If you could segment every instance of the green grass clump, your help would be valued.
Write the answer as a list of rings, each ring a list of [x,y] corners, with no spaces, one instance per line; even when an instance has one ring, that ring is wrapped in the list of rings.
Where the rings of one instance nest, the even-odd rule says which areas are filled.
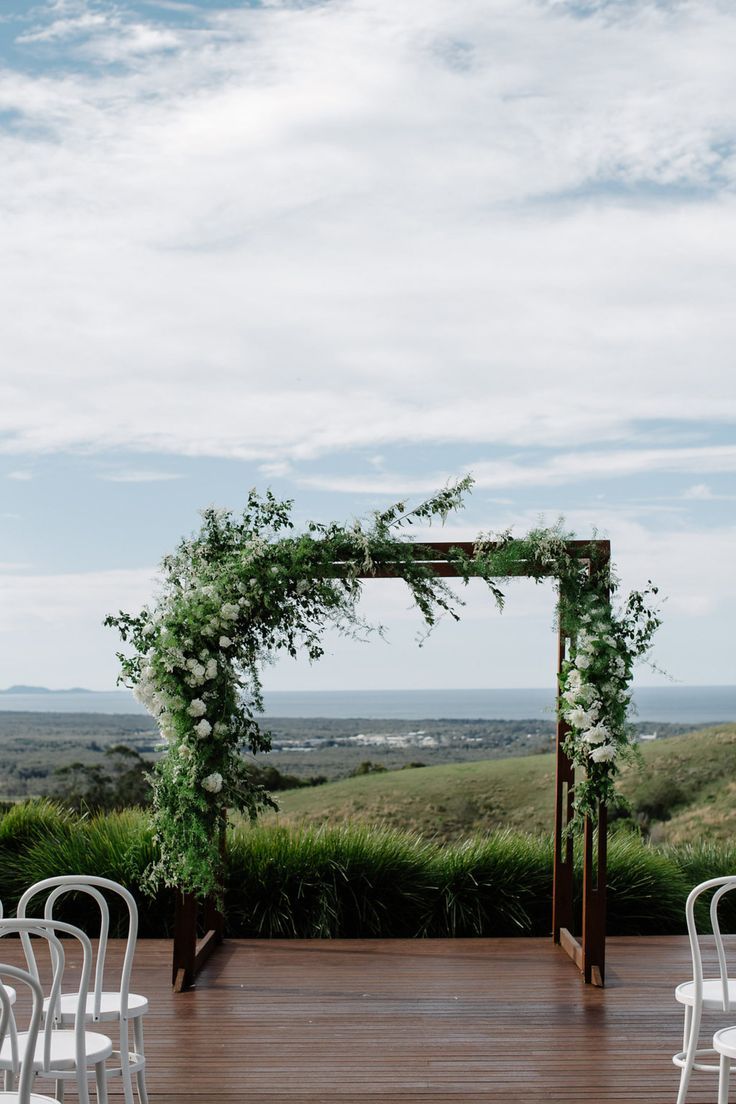
[[[612,837],[608,851],[608,930],[612,933],[624,935],[672,934],[685,932],[684,906],[686,898],[692,886],[676,857],[647,844],[633,834],[619,833]]]
[[[257,828],[235,830],[229,838],[226,901],[229,928],[239,934],[276,937],[370,937],[393,931],[399,936],[416,934],[427,898],[432,891],[429,845],[413,837],[387,829],[372,831],[365,829],[312,829],[294,830]]]

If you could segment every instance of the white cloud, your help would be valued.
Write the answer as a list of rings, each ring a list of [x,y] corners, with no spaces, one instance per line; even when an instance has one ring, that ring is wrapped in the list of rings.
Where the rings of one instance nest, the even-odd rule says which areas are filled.
[[[0,187],[6,277],[0,282],[6,317],[0,427],[6,452],[115,448],[248,458],[273,463],[401,442],[506,442],[516,445],[616,444],[631,437],[638,419],[736,419],[731,366],[735,151],[735,13],[716,3],[667,8],[637,3],[575,17],[567,7],[517,0],[488,5],[480,0],[413,0],[396,7],[375,0],[350,0],[344,4],[272,5],[213,13],[203,31],[175,30],[115,11],[77,3],[58,7],[57,40],[68,22],[91,20],[83,44],[96,69],[35,76],[5,70],[0,80],[0,108],[21,114],[0,144],[5,169]],[[129,68],[108,73],[105,63],[134,58]]]
[[[181,474],[162,471],[140,469],[132,469],[120,471],[103,473],[97,475],[99,479],[109,482],[122,483],[141,483],[166,482],[183,478]]]
[[[468,466],[478,489],[551,486],[581,481],[619,478],[625,476],[663,472],[701,472],[736,473],[736,445],[688,448],[633,449],[598,452],[586,450],[558,454],[543,462],[524,462],[520,459],[492,461],[479,461]],[[298,481],[301,485],[318,489],[354,494],[359,493],[413,494],[430,492],[447,481],[449,473],[434,473],[419,477],[405,476],[399,473],[362,476],[303,476]],[[699,485],[684,497],[697,498],[712,497],[703,493],[703,485]]]
[[[39,672],[43,672],[43,680],[53,685],[79,685],[80,681],[94,689],[112,689],[119,671],[115,653],[121,646],[116,633],[102,625],[104,617],[121,609],[134,613],[153,598],[156,574],[153,568],[55,574],[0,574],[0,667],[13,675],[8,681],[34,684],[39,681]]]
[[[683,498],[687,500],[706,501],[710,501],[715,497],[709,485],[705,483],[698,483],[687,488],[683,494]]]
[[[30,481],[34,478],[31,471],[18,469],[7,473],[6,478],[16,481]]]
[[[275,461],[277,462],[266,463],[259,465],[259,472],[267,477],[280,478],[286,477],[292,473],[293,469],[291,464],[285,461]]]

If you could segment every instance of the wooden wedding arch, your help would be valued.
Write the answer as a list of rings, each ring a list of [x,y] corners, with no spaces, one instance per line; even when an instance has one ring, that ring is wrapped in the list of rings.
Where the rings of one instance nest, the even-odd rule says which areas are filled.
[[[600,804],[596,820],[586,817],[583,829],[583,876],[580,938],[575,937],[574,839],[567,827],[572,817],[575,766],[562,747],[569,728],[557,708],[552,923],[552,938],[577,965],[585,982],[602,987],[605,982],[607,829],[607,808]],[[224,938],[224,917],[212,899],[200,903],[192,894],[178,893],[176,899],[173,950],[172,981],[175,991],[180,992],[193,986],[199,970]],[[431,542],[417,546],[417,552],[436,574],[448,578],[461,577],[461,573],[451,560],[450,551],[456,548],[472,558],[476,547],[470,542]],[[592,575],[606,575],[610,564],[610,542],[606,540],[575,540],[567,542],[567,552],[578,558]],[[557,646],[557,694],[559,707],[559,676],[571,644],[560,627]],[[389,565],[361,577],[367,579],[395,577]],[[521,565],[515,574],[521,577],[528,576]],[[339,575],[340,565],[335,563],[335,573]]]

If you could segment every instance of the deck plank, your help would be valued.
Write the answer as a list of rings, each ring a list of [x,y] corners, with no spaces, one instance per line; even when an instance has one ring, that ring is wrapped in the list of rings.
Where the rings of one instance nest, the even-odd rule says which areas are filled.
[[[146,939],[139,943],[134,973],[134,989],[150,998],[146,1029],[151,1104],[377,1104],[489,1104],[524,1101],[528,1104],[672,1104],[678,1077],[670,1055],[681,1046],[682,1015],[673,998],[673,986],[688,975],[689,953],[684,937],[613,938],[608,941],[607,989],[585,987],[569,958],[546,939],[423,940],[228,940],[207,963],[194,990],[176,995],[170,989],[171,943]],[[715,1078],[696,1073],[688,1104],[712,1104],[716,1095]],[[120,1083],[112,1084],[111,1098],[119,1100]]]

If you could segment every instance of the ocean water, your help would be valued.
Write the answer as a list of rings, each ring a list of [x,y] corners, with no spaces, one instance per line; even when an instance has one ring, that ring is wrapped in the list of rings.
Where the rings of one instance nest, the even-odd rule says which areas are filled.
[[[309,691],[299,692],[275,691],[264,694],[266,713],[273,717],[304,717],[398,719],[466,718],[519,720],[526,719],[554,719],[554,693],[552,689],[523,689]],[[635,688],[636,719],[648,723],[671,723],[692,724],[736,721],[736,686],[695,687],[672,685]],[[145,712],[128,690],[107,692],[49,692],[40,694],[0,693],[0,711],[129,713],[135,714]]]

